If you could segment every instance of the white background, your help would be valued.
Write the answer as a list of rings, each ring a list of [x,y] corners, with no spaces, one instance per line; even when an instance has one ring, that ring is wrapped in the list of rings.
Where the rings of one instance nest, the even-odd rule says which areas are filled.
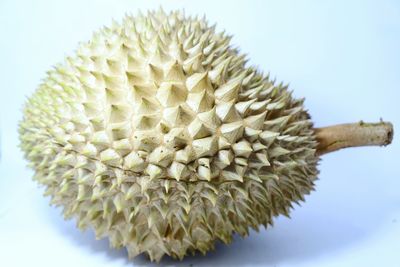
[[[109,250],[107,240],[96,241],[92,232],[81,233],[75,227],[75,222],[63,220],[59,209],[48,206],[48,199],[42,197],[43,190],[31,181],[32,171],[27,169],[18,146],[17,122],[21,119],[21,109],[26,97],[33,92],[49,68],[73,52],[78,42],[88,40],[93,30],[110,23],[112,18],[120,20],[125,13],[163,6],[165,10],[185,8],[187,14],[206,14],[210,22],[234,35],[233,43],[250,56],[250,63],[290,84],[296,97],[306,97],[305,103],[317,126],[362,120],[375,122],[381,117],[400,126],[400,1],[222,1],[212,0],[114,1],[90,0],[46,1],[42,0],[30,1],[0,0],[0,93],[1,127],[0,204],[0,266],[86,266],[154,266],[143,255],[129,262],[124,251]],[[274,226],[243,239],[237,238],[230,246],[218,245],[216,251],[203,256],[188,257],[181,263],[166,258],[161,265],[185,266],[400,266],[400,158],[399,135],[395,128],[394,144],[385,148],[364,148],[350,149],[325,156],[320,164],[321,173],[315,190],[301,206],[295,206],[290,219],[278,216]]]

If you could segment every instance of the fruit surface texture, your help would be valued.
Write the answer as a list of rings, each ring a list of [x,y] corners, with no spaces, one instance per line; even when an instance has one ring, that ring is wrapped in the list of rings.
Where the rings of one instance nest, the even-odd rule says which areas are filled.
[[[44,187],[53,204],[62,207],[65,218],[75,218],[80,229],[92,228],[98,238],[108,237],[113,248],[126,247],[130,258],[145,252],[152,260],[159,261],[164,254],[180,259],[189,253],[197,251],[204,253],[213,248],[216,241],[231,242],[234,232],[246,237],[250,230],[271,224],[274,217],[281,214],[288,215],[293,203],[298,203],[311,191],[318,172],[315,135],[310,117],[303,106],[303,100],[292,97],[287,87],[274,81],[254,68],[246,66],[246,57],[230,44],[230,36],[218,32],[203,19],[188,17],[179,12],[155,11],[144,15],[126,16],[121,23],[115,23],[94,33],[90,41],[80,44],[75,53],[50,70],[36,92],[28,99],[20,126],[21,146],[35,173],[34,179]]]

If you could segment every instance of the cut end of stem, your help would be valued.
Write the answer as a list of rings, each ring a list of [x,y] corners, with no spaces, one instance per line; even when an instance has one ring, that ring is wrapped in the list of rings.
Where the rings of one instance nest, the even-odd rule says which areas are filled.
[[[315,128],[316,138],[318,142],[317,151],[317,155],[321,155],[347,147],[370,146],[385,146],[391,143],[394,135],[393,127],[392,123],[381,121],[377,123],[366,123],[362,121],[355,123],[343,124],[319,128]]]

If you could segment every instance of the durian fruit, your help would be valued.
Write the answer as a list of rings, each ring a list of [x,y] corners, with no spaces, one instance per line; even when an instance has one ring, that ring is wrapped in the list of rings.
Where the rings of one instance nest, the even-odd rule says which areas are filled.
[[[247,237],[250,228],[258,230],[261,224],[267,227],[278,214],[288,215],[293,203],[299,203],[312,190],[318,173],[317,166],[320,154],[348,146],[390,143],[393,131],[390,123],[367,124],[362,123],[315,129],[309,115],[303,106],[303,99],[293,98],[286,85],[278,84],[252,67],[246,67],[246,57],[230,44],[231,37],[217,32],[203,19],[188,17],[179,12],[165,13],[161,10],[146,15],[126,16],[121,24],[115,22],[95,33],[90,41],[80,45],[75,54],[50,70],[38,89],[28,100],[20,126],[21,147],[35,172],[34,179],[45,188],[45,195],[51,196],[51,203],[62,207],[65,218],[76,218],[79,229],[93,228],[98,238],[108,237],[112,246],[116,248],[126,247],[130,258],[145,252],[152,260],[159,261],[164,254],[181,259],[186,255],[198,251],[204,253],[214,248],[215,241],[230,242],[234,233]]]

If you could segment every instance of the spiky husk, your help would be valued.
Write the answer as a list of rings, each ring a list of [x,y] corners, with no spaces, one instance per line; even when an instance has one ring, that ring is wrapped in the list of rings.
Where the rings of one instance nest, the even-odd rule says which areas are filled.
[[[156,262],[165,254],[178,258],[197,250],[203,253],[213,248],[216,239],[229,244],[234,233],[247,236],[250,228],[257,229],[272,223],[272,218],[280,214],[288,215],[292,202],[298,202],[312,190],[317,171],[316,142],[309,115],[303,108],[303,101],[292,97],[286,86],[276,84],[254,68],[245,66],[246,57],[230,46],[230,37],[215,31],[215,27],[209,27],[204,19],[186,17],[180,12],[165,13],[161,10],[134,17],[127,16],[121,24],[116,23],[95,33],[91,41],[81,44],[74,55],[52,69],[26,105],[20,128],[21,147],[35,172],[34,179],[46,188],[45,194],[51,196],[51,203],[62,207],[66,218],[76,217],[79,228],[93,228],[98,238],[108,237],[113,247],[126,247],[130,257],[145,252]]]

